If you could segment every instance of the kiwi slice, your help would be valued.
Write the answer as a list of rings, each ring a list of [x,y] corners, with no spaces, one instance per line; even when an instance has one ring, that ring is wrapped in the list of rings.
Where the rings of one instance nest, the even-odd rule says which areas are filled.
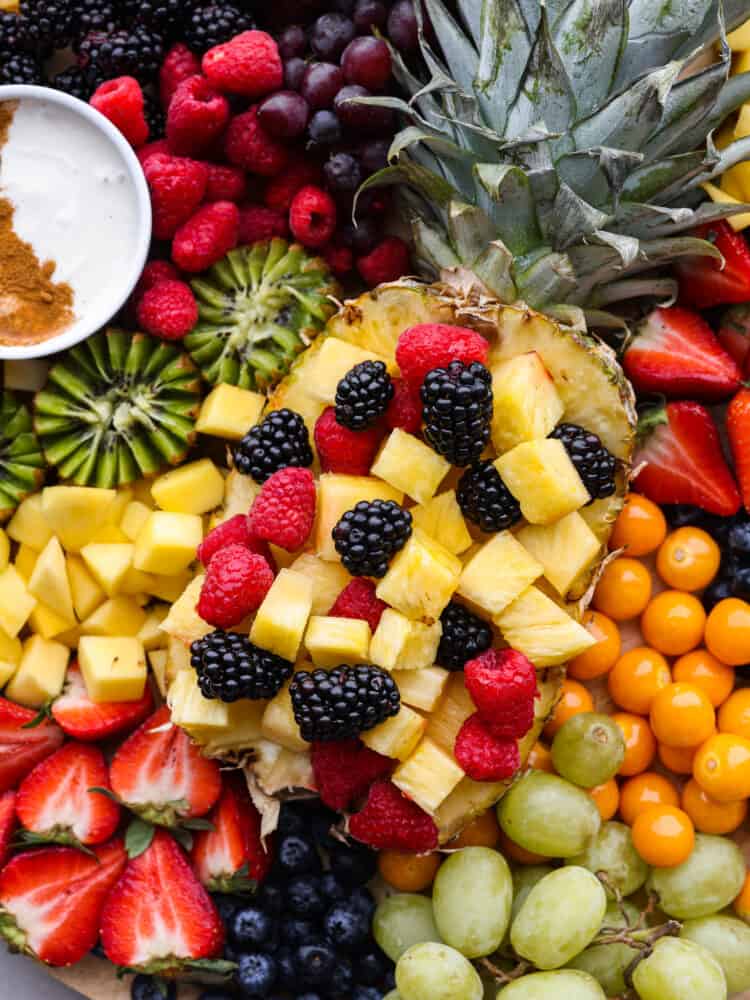
[[[333,297],[339,293],[339,287],[323,260],[309,255],[302,246],[277,238],[235,249],[192,284],[199,306],[199,323],[185,339],[185,346],[209,383],[229,383],[243,388],[263,390],[276,382],[289,368],[295,356],[305,348],[324,326],[337,307]]]
[[[7,520],[22,500],[39,488],[44,478],[46,464],[32,426],[32,421],[29,411],[11,392],[0,392],[0,522]]]
[[[66,353],[50,370],[46,386],[34,398],[34,425],[47,461],[57,467],[60,477],[79,485],[93,485],[106,488],[125,484],[182,460],[196,438],[195,423],[200,400],[200,376],[189,357],[174,346],[142,333],[131,334],[115,328],[100,332]]]

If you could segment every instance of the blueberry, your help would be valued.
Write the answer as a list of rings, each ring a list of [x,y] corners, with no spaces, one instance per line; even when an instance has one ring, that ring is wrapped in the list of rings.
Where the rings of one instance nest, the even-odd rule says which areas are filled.
[[[222,894],[216,894],[212,896],[213,901],[216,906],[223,923],[229,925],[237,911],[243,906],[243,900],[233,896]]]
[[[390,970],[390,964],[388,960],[382,952],[373,950],[365,953],[360,956],[356,962],[355,973],[357,981],[365,985],[375,985],[381,982]]]
[[[286,945],[281,945],[276,952],[274,956],[277,963],[277,988],[284,990],[293,990],[296,984],[296,973],[293,960],[292,949]]]
[[[374,898],[369,890],[364,887],[357,887],[350,892],[348,899],[349,906],[358,908],[370,921],[376,905]]]
[[[283,909],[284,903],[284,891],[282,887],[275,883],[267,882],[260,886],[254,898],[256,905],[268,913],[275,916],[280,915]]]
[[[320,860],[313,842],[306,837],[299,834],[290,834],[282,839],[278,847],[277,860],[278,866],[287,876],[320,871]]]
[[[363,173],[359,161],[353,156],[344,152],[331,156],[324,166],[323,170],[325,179],[329,189],[336,194],[351,194],[357,191],[363,179]]]
[[[690,526],[698,524],[704,514],[702,510],[696,506],[684,504],[675,504],[671,505],[664,505],[662,509],[671,527],[676,528],[684,526]]]
[[[277,966],[275,960],[269,955],[256,952],[240,956],[237,980],[242,992],[255,1000],[267,997],[274,985],[277,977]]]
[[[330,945],[324,942],[316,942],[314,943],[301,945],[294,951],[294,965],[303,986],[323,986],[328,984],[338,961],[336,953]]]
[[[284,804],[281,808],[277,825],[277,829],[280,836],[286,836],[290,834],[303,834],[305,831],[305,821],[298,808],[290,804]]]
[[[131,986],[131,994],[132,1000],[173,1000],[177,995],[175,984],[166,982],[147,975],[139,974],[134,977]]]
[[[320,883],[321,891],[329,902],[333,902],[345,899],[347,895],[347,890],[336,877],[332,872],[326,872],[321,878]]]
[[[311,941],[318,935],[315,926],[311,921],[300,918],[291,917],[282,920],[280,927],[280,935],[282,940],[289,945],[294,946],[302,945]]]
[[[326,898],[322,891],[319,878],[315,876],[305,875],[291,879],[287,887],[286,897],[288,910],[299,916],[309,918],[321,915],[325,911],[327,903]]]
[[[364,945],[367,940],[369,932],[369,916],[356,904],[342,902],[334,905],[325,916],[323,923],[323,928],[327,938],[341,950],[347,952],[355,951]]]
[[[320,148],[332,146],[341,141],[342,131],[338,117],[333,111],[321,110],[313,114],[308,125],[307,134],[311,146]]]
[[[706,611],[710,611],[716,604],[725,599],[734,595],[734,584],[732,579],[723,576],[716,579],[704,592],[702,596],[702,602]]]
[[[330,832],[332,828],[336,823],[338,818],[335,812],[324,807],[312,809],[310,815],[310,824],[313,836],[317,844],[321,847],[328,849],[335,847],[339,842],[332,837]]]
[[[232,942],[237,948],[252,950],[265,950],[273,946],[276,928],[273,918],[263,910],[256,906],[252,905],[239,910],[235,915],[230,926],[230,937]]]
[[[729,548],[734,552],[746,555],[750,553],[750,524],[744,523],[734,523],[729,531],[728,540]]]
[[[343,884],[351,886],[359,886],[364,884],[374,876],[377,865],[375,853],[364,847],[353,846],[349,847],[342,847],[331,852],[330,862],[332,872]]]
[[[743,567],[737,569],[732,579],[732,595],[747,600],[750,596],[750,567]]]
[[[392,966],[386,973],[382,981],[379,985],[386,993],[391,990],[395,990],[396,985],[395,976],[395,966]]]
[[[383,1000],[384,994],[379,988],[371,986],[361,985],[356,985],[349,999],[350,1000]]]
[[[351,963],[345,958],[339,956],[337,960],[336,965],[330,980],[326,988],[329,995],[344,1000],[349,1000],[354,982],[354,977]]]

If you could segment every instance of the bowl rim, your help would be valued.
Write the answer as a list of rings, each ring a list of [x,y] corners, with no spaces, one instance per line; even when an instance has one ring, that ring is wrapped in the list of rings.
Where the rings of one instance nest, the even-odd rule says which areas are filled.
[[[70,328],[39,343],[15,346],[0,344],[0,360],[20,360],[44,357],[64,350],[82,341],[106,325],[125,303],[131,294],[145,266],[150,248],[152,231],[152,214],[149,190],[141,165],[133,149],[119,130],[104,115],[88,104],[64,92],[43,86],[19,84],[15,85],[0,85],[0,102],[28,99],[46,101],[63,107],[77,114],[100,131],[118,151],[135,189],[135,212],[137,224],[135,249],[130,258],[130,265],[120,291],[96,310],[90,310]]]

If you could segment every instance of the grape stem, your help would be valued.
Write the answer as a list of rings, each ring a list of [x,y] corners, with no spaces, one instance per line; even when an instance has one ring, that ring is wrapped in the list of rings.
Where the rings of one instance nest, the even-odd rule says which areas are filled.
[[[533,966],[529,963],[520,959],[516,965],[511,971],[507,972],[497,966],[488,958],[483,958],[478,962],[500,983],[505,985],[525,975]]]

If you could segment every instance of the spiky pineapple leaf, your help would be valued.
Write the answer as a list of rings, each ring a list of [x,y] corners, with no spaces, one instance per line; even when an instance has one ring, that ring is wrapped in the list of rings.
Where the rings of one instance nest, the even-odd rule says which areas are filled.
[[[625,0],[601,0],[597,3],[587,0],[573,0],[553,25],[552,31],[555,44],[575,96],[577,117],[581,117],[596,110],[602,93],[608,93],[612,87],[627,38],[624,15]]]

